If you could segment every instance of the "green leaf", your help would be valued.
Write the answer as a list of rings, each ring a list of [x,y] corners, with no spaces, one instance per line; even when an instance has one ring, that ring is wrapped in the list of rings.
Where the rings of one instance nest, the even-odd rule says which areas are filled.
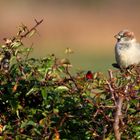
[[[30,96],[29,95],[34,93],[35,92],[39,90],[39,88],[35,87],[31,88],[26,94],[26,96]]]
[[[132,113],[136,112],[136,109],[131,108],[127,109]]]
[[[136,132],[140,132],[140,126],[133,126],[133,130]]]
[[[35,29],[30,32],[29,37],[31,37],[36,33],[36,29]]]
[[[136,138],[139,140],[140,138],[140,131],[136,133]]]
[[[12,99],[9,101],[13,111],[17,111],[19,103],[16,99],[12,98],[14,99]]]
[[[36,126],[36,123],[30,120],[29,121],[27,120],[24,122],[22,122],[21,127],[22,128],[24,128],[30,125],[32,126]]]
[[[53,110],[54,113],[59,113],[59,109],[55,108]]]
[[[41,132],[37,129],[39,128],[34,128],[33,130],[39,135],[41,135]]]
[[[19,41],[16,41],[12,43],[12,48],[18,48],[23,44]]]
[[[101,99],[105,100],[106,99],[106,95],[105,94],[101,94],[100,97]]]
[[[69,91],[69,88],[65,86],[58,86],[55,90],[56,92],[60,92]]]
[[[139,102],[139,100],[135,99],[134,99],[129,102],[135,105],[137,105]]]
[[[45,101],[47,98],[47,89],[46,88],[42,88],[41,91],[42,96]]]
[[[27,125],[29,125],[36,126],[36,123],[35,122],[30,120],[31,121],[28,121]]]

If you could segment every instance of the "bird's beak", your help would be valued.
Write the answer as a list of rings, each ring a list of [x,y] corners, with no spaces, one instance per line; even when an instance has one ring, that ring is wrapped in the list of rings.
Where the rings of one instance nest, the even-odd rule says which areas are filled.
[[[120,36],[118,34],[114,36],[116,39],[120,39]]]
[[[121,38],[118,34],[114,36],[117,40],[120,40]]]

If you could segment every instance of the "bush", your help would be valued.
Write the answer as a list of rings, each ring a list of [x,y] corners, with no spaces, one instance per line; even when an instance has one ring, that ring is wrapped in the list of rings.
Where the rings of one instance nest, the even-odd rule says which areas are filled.
[[[31,140],[29,139],[64,140],[79,140],[102,139],[115,139],[119,140],[120,138],[125,139],[140,139],[140,105],[139,100],[140,90],[140,68],[137,66],[124,72],[109,70],[107,76],[99,72],[94,72],[92,78],[87,78],[84,72],[79,72],[74,75],[71,72],[71,65],[68,59],[58,59],[54,54],[41,59],[31,58],[29,56],[33,48],[25,48],[22,41],[25,38],[32,35],[36,31],[36,27],[44,20],[39,21],[35,20],[36,24],[33,28],[29,29],[24,25],[21,26],[17,36],[11,39],[5,39],[5,44],[1,46],[1,58],[0,81],[0,107],[1,105],[0,114],[0,139],[26,139]],[[71,53],[70,49],[67,49],[66,53]]]

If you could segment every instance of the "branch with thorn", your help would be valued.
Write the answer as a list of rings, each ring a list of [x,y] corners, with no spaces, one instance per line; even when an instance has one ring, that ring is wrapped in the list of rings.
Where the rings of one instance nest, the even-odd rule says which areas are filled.
[[[36,23],[31,29],[27,30],[27,32],[26,33],[22,35],[21,35],[19,32],[18,37],[21,41],[22,39],[27,37],[27,35],[29,35],[32,31],[36,30],[37,26],[39,26],[43,21],[43,19],[39,21],[38,22],[35,18],[35,23]],[[26,25],[25,27],[27,28]],[[25,28],[25,30],[26,30],[26,29]]]
[[[121,93],[119,93],[115,91],[115,87],[116,87],[113,75],[113,73],[110,69],[108,72],[109,76],[109,80],[106,80],[106,84],[108,85],[108,88],[112,96],[112,100],[114,101],[115,109],[114,121],[113,126],[115,137],[116,140],[121,140],[120,124],[124,125],[124,123],[122,117],[122,110],[123,102],[125,98],[125,96],[128,92],[128,83],[125,87]]]
[[[23,25],[22,26],[21,28],[23,29],[19,29],[19,33],[18,31],[17,36],[12,38],[13,39],[7,38],[2,39],[5,41],[5,45],[8,47],[11,47],[14,42],[19,41],[19,43],[22,39],[27,37],[32,31],[36,30],[36,29],[43,21],[43,19],[39,21],[38,22],[35,18],[35,22],[36,24],[30,29],[28,29],[27,26]]]

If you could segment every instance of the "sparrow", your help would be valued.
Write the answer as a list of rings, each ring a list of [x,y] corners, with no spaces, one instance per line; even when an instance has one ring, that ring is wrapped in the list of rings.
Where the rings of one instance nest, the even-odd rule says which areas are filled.
[[[118,65],[120,69],[125,69],[132,65],[136,65],[140,63],[140,45],[137,41],[134,35],[134,33],[126,29],[121,31],[116,35],[114,36],[117,40],[115,47],[115,56],[117,64]]]

